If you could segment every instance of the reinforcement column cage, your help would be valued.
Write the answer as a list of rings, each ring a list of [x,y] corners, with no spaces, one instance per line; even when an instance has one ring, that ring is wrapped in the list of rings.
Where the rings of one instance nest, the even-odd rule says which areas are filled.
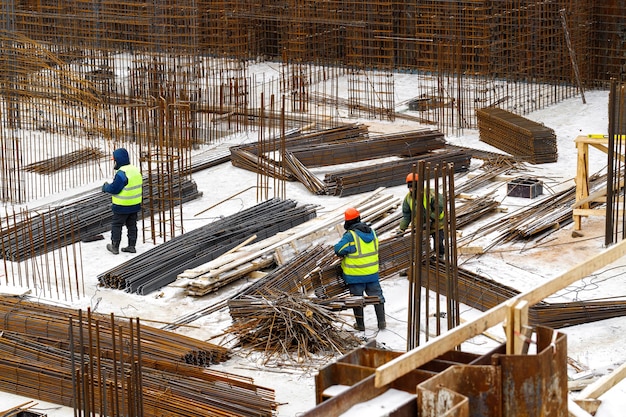
[[[626,235],[624,228],[626,224],[626,190],[624,186],[625,176],[625,161],[620,156],[626,154],[626,85],[625,81],[612,80],[609,99],[609,113],[607,167],[607,187],[605,229],[605,245],[609,245],[623,239]]]
[[[460,321],[458,294],[458,271],[456,265],[456,216],[454,206],[454,170],[451,164],[432,165],[428,163],[420,162],[413,168],[413,173],[418,175],[417,187],[413,189],[413,205],[411,226],[411,253],[408,271],[409,287],[407,339],[407,351],[421,345],[421,334],[424,333],[424,340],[428,341],[431,333],[430,318],[434,316],[435,328],[432,333],[438,335],[458,325]],[[431,273],[435,275],[437,283],[441,275],[444,275],[445,288],[441,288],[438,283],[432,288],[430,278]],[[438,236],[439,230],[443,230],[445,251],[442,256]],[[435,198],[434,208],[429,202],[431,198],[424,199],[423,195],[430,196],[431,191],[441,194]],[[441,305],[440,300],[445,293],[446,305]],[[431,306],[430,301],[431,295],[435,300],[435,305]],[[442,328],[441,319],[445,319],[445,328]],[[434,219],[432,223],[425,219]]]

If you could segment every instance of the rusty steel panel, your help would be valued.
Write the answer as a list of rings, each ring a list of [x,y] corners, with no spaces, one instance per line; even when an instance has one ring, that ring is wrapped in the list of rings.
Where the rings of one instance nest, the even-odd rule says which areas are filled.
[[[502,417],[501,400],[501,380],[499,368],[491,365],[455,365],[417,386],[418,413],[420,417]]]
[[[324,391],[328,388],[334,385],[339,385],[352,386],[372,375],[375,372],[375,368],[372,368],[349,364],[339,363],[333,363],[321,369],[315,377],[316,395],[316,405],[324,401]]]
[[[355,364],[362,366],[373,368],[376,368],[402,355],[403,352],[371,348],[365,347],[360,349],[356,349],[345,355],[341,358],[337,360],[337,362]]]
[[[493,363],[501,368],[502,378],[502,404],[504,415],[508,417],[568,417],[567,364],[567,354],[566,335],[544,327],[537,327],[537,353],[524,355],[494,355]]]

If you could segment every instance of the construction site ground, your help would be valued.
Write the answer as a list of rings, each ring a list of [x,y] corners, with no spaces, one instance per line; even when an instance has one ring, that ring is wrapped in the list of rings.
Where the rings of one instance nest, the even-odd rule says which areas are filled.
[[[493,236],[479,236],[480,228],[503,220],[511,213],[539,200],[506,196],[506,177],[477,192],[495,192],[503,210],[483,222],[459,231],[459,242],[477,248],[488,248],[485,253],[459,256],[458,265],[521,291],[530,289],[604,250],[604,221],[602,216],[585,218],[581,231],[574,231],[571,222],[538,239],[508,242],[489,248]],[[53,300],[57,304],[125,317],[140,317],[148,324],[160,327],[194,311],[200,310],[232,295],[251,282],[254,278],[240,280],[212,294],[199,298],[187,296],[183,290],[188,282],[182,279],[156,292],[143,296],[100,287],[96,278],[98,274],[133,258],[132,254],[111,255],[105,247],[111,236],[105,232],[104,240],[82,244],[83,271],[87,296],[72,302]],[[605,133],[607,126],[607,92],[597,91],[586,93],[587,105],[576,98],[528,115],[530,119],[543,123],[557,131],[559,158],[557,163],[525,166],[526,171],[519,174],[543,180],[545,195],[573,185],[576,169],[576,150],[573,140],[578,135]],[[236,349],[233,359],[215,367],[221,370],[254,378],[256,384],[275,389],[279,416],[295,416],[315,406],[313,377],[318,368],[333,359],[328,356],[296,363],[266,362],[260,353]],[[253,187],[258,181],[256,174],[225,164],[201,171],[193,176],[203,197],[183,205],[183,229],[190,230],[255,205],[260,199]],[[574,365],[569,371],[574,382],[591,381],[626,362],[625,330],[626,318],[621,317],[562,329],[568,336],[568,355]],[[364,341],[375,338],[381,347],[402,351],[406,349],[407,278],[395,276],[383,281],[388,327],[385,331],[377,331],[373,308],[366,308],[366,331],[360,335]],[[548,302],[615,298],[624,300],[626,260],[620,260],[559,293]],[[231,322],[228,310],[220,310],[177,328],[179,333],[215,343],[230,343],[221,333]],[[299,183],[287,183],[286,197],[304,204],[318,204],[318,216],[348,203],[353,197],[314,196]],[[502,328],[492,328],[486,335],[474,338],[463,345],[463,350],[485,352],[504,338]],[[623,382],[608,393],[596,417],[618,416],[618,405],[626,389]],[[498,151],[479,141],[478,132],[468,130],[457,136],[445,138],[450,144],[493,151]],[[402,120],[394,123],[364,121],[373,133],[410,130],[420,126]],[[244,142],[257,140],[253,135],[244,135],[201,151],[211,152]],[[46,410],[49,417],[71,416],[71,409],[41,403],[38,407]],[[0,403],[6,408],[25,402],[24,398],[0,393]],[[591,173],[606,166],[605,154],[591,153]],[[461,318],[469,320],[479,312],[468,307],[461,307]],[[406,192],[406,186],[385,189],[400,200]],[[154,247],[153,242],[140,242],[137,249],[140,254]],[[469,175],[480,167],[480,161],[473,161]],[[92,184],[76,193],[98,188],[101,184]],[[351,312],[343,312],[345,319],[351,321]],[[428,321],[432,328],[437,318],[431,317]],[[59,195],[48,198],[53,202]]]

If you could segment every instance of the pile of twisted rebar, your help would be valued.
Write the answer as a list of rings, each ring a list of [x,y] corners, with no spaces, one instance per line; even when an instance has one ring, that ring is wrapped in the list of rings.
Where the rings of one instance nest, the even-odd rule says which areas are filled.
[[[207,263],[244,242],[252,236],[262,240],[316,217],[315,207],[311,205],[298,206],[294,200],[271,199],[255,206],[186,233],[134,257],[130,260],[98,276],[99,283],[106,287],[119,289],[138,294],[147,294],[173,282],[181,272]]]
[[[360,342],[353,334],[342,329],[343,321],[327,306],[320,304],[317,299],[309,297],[307,293],[317,285],[314,281],[318,275],[311,272],[335,263],[338,259],[329,245],[316,245],[299,254],[290,262],[279,267],[232,298],[227,303],[233,323],[225,332],[237,338],[244,347],[263,351],[267,361],[274,356],[289,360],[295,354],[297,358],[309,357],[314,354],[330,354],[345,353],[357,346]],[[340,292],[347,292],[345,282]]]
[[[316,354],[324,354],[329,355],[342,354],[360,345],[361,341],[352,333],[340,328],[341,319],[326,308],[301,295],[277,291],[267,296],[242,296],[228,301],[233,323],[225,332],[235,336],[240,344],[250,349],[263,351],[266,362],[275,357],[281,359],[296,357],[300,360],[304,358],[309,358]]]

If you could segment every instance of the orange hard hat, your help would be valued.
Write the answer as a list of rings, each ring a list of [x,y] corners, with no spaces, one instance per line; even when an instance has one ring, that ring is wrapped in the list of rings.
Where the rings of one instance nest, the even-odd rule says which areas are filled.
[[[416,173],[409,173],[406,178],[406,183],[417,182],[418,178],[418,174]]]
[[[345,221],[347,221],[355,219],[359,217],[360,217],[360,213],[354,208],[351,207],[346,210],[344,214]]]

